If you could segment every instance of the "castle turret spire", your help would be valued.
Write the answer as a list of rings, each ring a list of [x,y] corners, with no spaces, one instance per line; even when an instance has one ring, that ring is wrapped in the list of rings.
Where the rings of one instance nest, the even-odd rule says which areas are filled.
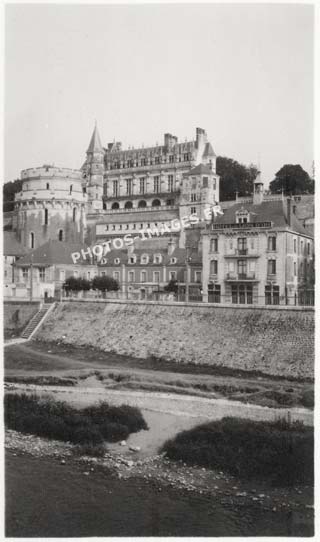
[[[95,121],[95,125],[94,129],[89,146],[87,152],[88,153],[103,153],[103,149],[101,143],[100,137],[97,126],[97,121]]]

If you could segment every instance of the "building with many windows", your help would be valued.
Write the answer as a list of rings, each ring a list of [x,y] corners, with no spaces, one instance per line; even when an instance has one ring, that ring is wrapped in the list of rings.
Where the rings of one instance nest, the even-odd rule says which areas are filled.
[[[253,197],[245,202],[234,203],[226,208],[223,215],[216,218],[202,234],[203,262],[203,301],[242,304],[276,305],[281,304],[312,304],[313,250],[313,239],[295,215],[294,201],[290,198],[278,197],[265,200],[261,182],[258,180],[255,184]]]

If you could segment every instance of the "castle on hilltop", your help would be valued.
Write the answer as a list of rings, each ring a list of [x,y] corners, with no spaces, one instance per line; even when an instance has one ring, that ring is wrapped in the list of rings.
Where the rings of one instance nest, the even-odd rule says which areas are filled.
[[[204,220],[204,211],[219,201],[219,177],[216,173],[216,155],[204,129],[196,128],[196,140],[179,143],[177,137],[167,133],[162,146],[123,149],[120,142],[109,143],[106,148],[102,146],[96,124],[91,138],[83,166],[78,170],[59,168],[49,165],[23,170],[21,174],[22,191],[16,195],[13,225],[17,240],[27,249],[35,249],[49,240],[57,240],[72,243],[83,243],[90,245],[114,236],[119,237],[129,233],[134,236],[146,228],[159,227],[170,224],[172,220],[196,214],[200,220]],[[185,236],[177,234],[179,246],[184,247]],[[168,243],[170,235],[161,239],[162,245]]]

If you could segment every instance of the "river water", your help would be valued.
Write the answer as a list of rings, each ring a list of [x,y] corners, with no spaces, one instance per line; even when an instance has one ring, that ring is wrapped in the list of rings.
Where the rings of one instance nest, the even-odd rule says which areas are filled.
[[[291,512],[266,510],[259,505],[241,506],[237,504],[223,504],[219,499],[175,489],[137,478],[120,480],[108,473],[97,468],[92,472],[89,467],[73,462],[62,465],[56,460],[44,458],[37,458],[27,455],[14,455],[8,451],[6,459],[6,537],[13,537],[153,536],[313,536],[312,515],[297,511]]]

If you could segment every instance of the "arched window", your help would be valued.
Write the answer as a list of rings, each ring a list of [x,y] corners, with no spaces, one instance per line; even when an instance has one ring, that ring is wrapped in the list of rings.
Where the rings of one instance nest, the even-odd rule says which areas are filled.
[[[118,202],[114,202],[111,207],[112,210],[118,210],[120,207]]]
[[[45,209],[44,216],[44,224],[47,225],[48,225],[48,209]]]
[[[30,248],[33,249],[34,249],[34,234],[32,231],[30,234]]]
[[[58,235],[58,239],[59,241],[63,241],[63,231],[64,230],[60,229]]]
[[[75,222],[76,218],[76,212],[77,210],[74,206],[73,211],[73,222]]]
[[[107,208],[107,206],[105,202],[103,202],[103,210],[106,210]]]
[[[127,201],[129,202],[126,202],[124,208],[127,209],[132,209],[133,205],[131,201]]]
[[[161,203],[159,199],[156,199],[152,201],[152,207],[157,207],[161,206]]]
[[[146,208],[147,206],[147,204],[145,200],[141,200],[140,202],[139,200],[138,207],[139,208]]]

